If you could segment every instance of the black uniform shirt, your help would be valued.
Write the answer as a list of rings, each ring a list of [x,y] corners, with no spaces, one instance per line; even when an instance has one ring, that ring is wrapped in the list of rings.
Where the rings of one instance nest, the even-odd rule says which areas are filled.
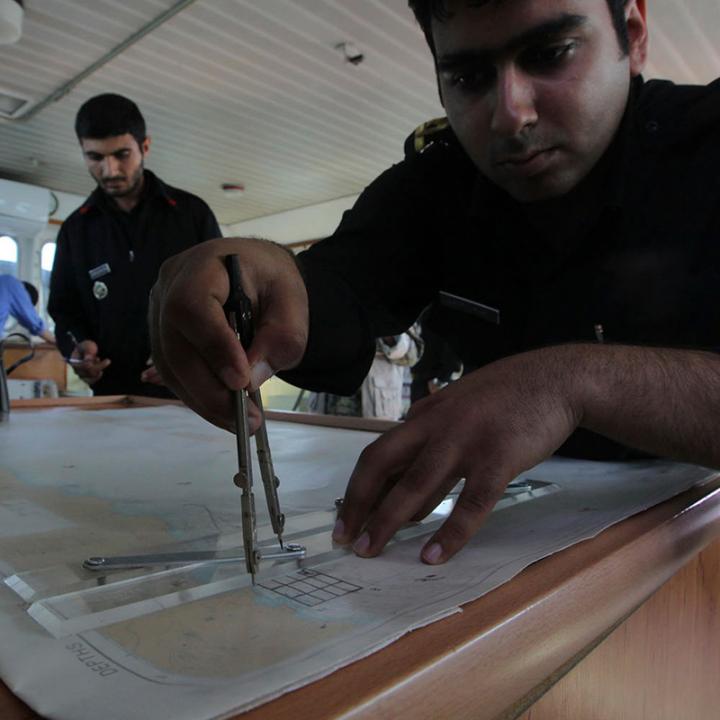
[[[168,258],[198,243],[221,235],[216,219],[206,203],[194,195],[166,185],[152,173],[146,170],[143,194],[137,206],[129,213],[124,212],[98,188],[93,192],[82,206],[66,219],[58,235],[57,248],[51,279],[48,309],[56,324],[55,330],[59,349],[69,357],[76,342],[91,338],[98,344],[100,356],[112,361],[100,380],[92,386],[95,394],[132,394],[172,396],[165,388],[140,382],[140,376],[150,355],[150,347],[147,324],[148,298],[162,263]]]
[[[554,202],[522,205],[478,174],[449,129],[441,134],[421,153],[413,153],[374,181],[345,215],[335,234],[299,256],[311,300],[310,344],[302,365],[285,376],[291,381],[317,390],[348,392],[362,381],[372,357],[374,338],[406,329],[429,303],[428,324],[450,342],[469,371],[505,356],[546,345],[573,342],[604,342],[720,350],[720,81],[703,87],[634,81],[626,114],[615,141],[589,176],[567,196]],[[437,301],[442,290],[499,310],[500,324],[447,307]],[[572,453],[595,457],[625,457],[616,445],[582,432],[572,443]]]

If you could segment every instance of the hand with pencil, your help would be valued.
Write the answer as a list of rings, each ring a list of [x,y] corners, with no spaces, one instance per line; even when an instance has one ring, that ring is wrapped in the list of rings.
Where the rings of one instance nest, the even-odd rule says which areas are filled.
[[[88,339],[78,342],[71,333],[68,333],[73,341],[75,347],[67,361],[73,368],[76,374],[85,382],[89,385],[91,385],[98,381],[102,376],[104,371],[111,363],[110,359],[103,359],[98,356],[99,350],[97,343]]]

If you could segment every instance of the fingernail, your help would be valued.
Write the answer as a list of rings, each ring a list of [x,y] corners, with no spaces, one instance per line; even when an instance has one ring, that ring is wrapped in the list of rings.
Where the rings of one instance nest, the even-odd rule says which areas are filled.
[[[441,560],[443,552],[442,546],[438,543],[433,543],[426,547],[422,553],[422,557],[425,562],[429,564],[437,564]]]
[[[362,555],[366,554],[370,545],[370,538],[368,533],[364,532],[355,542],[353,545],[353,551],[357,554]]]
[[[250,371],[251,379],[250,387],[254,390],[258,389],[262,384],[275,374],[269,364],[265,361],[259,361],[252,366]]]
[[[242,387],[242,380],[236,370],[229,366],[228,367],[222,368],[219,373],[221,379],[226,386],[231,389],[237,390]]]

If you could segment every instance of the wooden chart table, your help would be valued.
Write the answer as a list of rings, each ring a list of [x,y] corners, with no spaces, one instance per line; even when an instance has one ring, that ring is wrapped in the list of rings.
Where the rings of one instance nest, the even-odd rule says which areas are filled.
[[[238,716],[246,720],[322,720],[327,718],[445,720],[709,720],[720,714],[720,474],[717,479],[628,519],[587,540],[532,565],[509,582],[468,605],[459,613],[413,632],[380,651],[329,676]],[[39,717],[0,683],[0,719],[23,720]],[[388,424],[268,412],[273,419],[338,424],[380,430]],[[130,398],[89,398],[80,402],[87,407],[121,407],[148,402]],[[16,408],[68,404],[69,400],[18,402]]]

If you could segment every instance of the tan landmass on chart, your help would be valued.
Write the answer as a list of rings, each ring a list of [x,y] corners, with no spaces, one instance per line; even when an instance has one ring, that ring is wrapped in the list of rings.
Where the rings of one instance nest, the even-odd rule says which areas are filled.
[[[99,633],[120,645],[125,651],[150,663],[158,669],[177,674],[200,677],[231,677],[270,667],[304,652],[352,629],[352,624],[329,621],[320,624],[316,619],[304,620],[301,609],[257,599],[250,587],[221,595],[192,602],[103,628]]]
[[[0,537],[0,557],[17,572],[60,564],[67,564],[69,558],[77,558],[78,568],[84,559],[91,555],[114,554],[126,554],[144,551],[148,548],[168,543],[167,524],[155,515],[122,515],[113,510],[111,501],[89,496],[81,497],[50,488],[31,486],[22,483],[11,474],[0,470],[0,502],[5,498],[21,498],[72,524],[68,527],[14,537]]]

